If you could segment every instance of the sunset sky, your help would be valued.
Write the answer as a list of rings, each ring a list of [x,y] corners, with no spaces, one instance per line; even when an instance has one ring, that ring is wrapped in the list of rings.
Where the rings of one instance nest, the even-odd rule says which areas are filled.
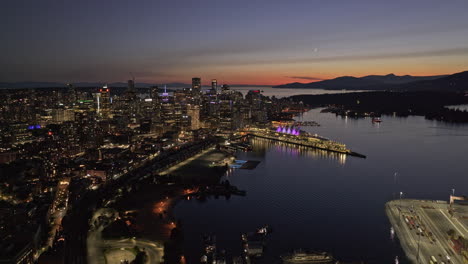
[[[306,82],[346,75],[360,76],[372,74],[394,74],[429,75],[448,74],[468,70],[468,0],[413,0],[409,1],[341,0],[256,1],[192,0],[88,1],[16,0],[3,2],[0,23],[1,43],[0,82],[35,81],[82,82],[118,82],[128,80],[132,71],[138,82],[162,83],[177,82],[189,83],[193,76],[200,76],[205,84],[214,77],[221,83],[274,84],[293,82]]]

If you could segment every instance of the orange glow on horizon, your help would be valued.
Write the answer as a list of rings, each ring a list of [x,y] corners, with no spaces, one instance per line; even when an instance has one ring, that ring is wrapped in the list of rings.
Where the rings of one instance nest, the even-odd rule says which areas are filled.
[[[314,80],[305,78],[294,78],[283,76],[278,77],[278,75],[264,76],[259,76],[251,78],[234,78],[226,79],[222,81],[218,81],[218,87],[224,84],[233,85],[259,85],[272,86],[284,84],[297,82],[302,83],[310,83],[337,78],[338,77],[346,76],[361,77],[371,75],[383,75],[394,74],[400,76],[406,75],[419,76],[451,75],[450,74],[461,72],[464,70],[454,71],[424,71],[404,72],[400,72],[388,70],[389,71],[381,71],[377,72],[373,71],[365,72],[358,71],[360,72],[343,73],[314,76],[318,80]],[[187,81],[181,81],[179,79],[175,80],[169,80],[164,83],[186,83],[187,85],[191,84]],[[207,88],[211,86],[211,83],[205,83],[204,81],[203,86]],[[153,83],[156,81],[146,81],[145,82]]]
[[[140,79],[140,82],[155,83],[183,83],[190,85],[192,76],[200,76],[204,87],[205,88],[211,87],[211,79],[218,79],[218,87],[223,84],[234,85],[278,85],[295,82],[304,83],[310,83],[319,81],[332,79],[343,76],[361,77],[371,75],[383,75],[394,74],[400,76],[406,75],[419,76],[424,76],[447,75],[462,72],[468,70],[468,66],[464,66],[463,58],[456,58],[441,65],[439,58],[425,58],[418,60],[407,59],[391,60],[376,60],[353,62],[335,62],[313,63],[281,64],[255,65],[228,65],[215,70],[211,68],[201,68],[195,72],[191,69],[180,69],[170,73],[175,77],[163,80],[156,80],[150,76]]]

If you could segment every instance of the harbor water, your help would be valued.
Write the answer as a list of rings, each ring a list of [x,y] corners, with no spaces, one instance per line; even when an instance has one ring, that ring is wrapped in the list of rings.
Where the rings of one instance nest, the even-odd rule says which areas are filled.
[[[280,263],[279,256],[299,248],[328,251],[340,260],[380,264],[393,263],[397,255],[401,263],[408,263],[396,238],[392,239],[389,222],[384,211],[384,202],[397,198],[400,192],[407,198],[448,200],[453,188],[457,194],[466,195],[468,180],[468,162],[464,162],[468,145],[468,125],[455,125],[427,120],[423,117],[411,116],[406,118],[383,116],[382,123],[372,123],[370,119],[355,119],[338,117],[330,113],[320,113],[320,109],[313,109],[297,119],[303,121],[316,121],[322,125],[318,127],[305,127],[301,129],[344,143],[352,150],[367,155],[365,159],[292,146],[261,139],[252,139],[253,152],[237,152],[238,159],[261,161],[255,170],[232,169],[226,176],[232,184],[248,192],[245,197],[232,196],[229,200],[211,198],[203,202],[193,200],[180,202],[175,209],[175,216],[183,222],[185,240],[184,247],[188,263],[197,263],[203,251],[202,234],[216,234],[219,249],[225,249],[228,255],[239,255],[241,250],[240,233],[253,231],[266,223],[273,228],[273,232],[267,239],[264,256],[252,263]]]

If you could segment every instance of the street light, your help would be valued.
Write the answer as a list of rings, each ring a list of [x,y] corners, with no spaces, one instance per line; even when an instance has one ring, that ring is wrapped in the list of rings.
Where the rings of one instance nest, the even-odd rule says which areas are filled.
[[[401,222],[401,199],[403,195],[403,192],[400,191],[399,200],[399,214],[400,224]]]

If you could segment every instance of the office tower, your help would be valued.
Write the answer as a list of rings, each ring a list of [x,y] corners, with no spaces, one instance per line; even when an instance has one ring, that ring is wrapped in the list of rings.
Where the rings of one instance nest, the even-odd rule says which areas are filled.
[[[157,86],[152,86],[150,89],[150,98],[154,100],[159,98],[159,87]]]
[[[211,89],[216,92],[217,92],[217,80],[216,79],[212,79],[211,85]]]
[[[67,84],[68,94],[68,99],[70,104],[73,105],[75,104],[77,99],[76,92],[76,91],[73,85],[71,84]]]
[[[129,90],[133,90],[134,92],[135,88],[135,85],[134,80],[128,80],[128,88]]]
[[[159,95],[159,87],[157,86],[152,86],[150,89],[150,94],[152,109],[152,119],[153,123],[155,123],[159,122],[160,118],[161,102]]]
[[[197,77],[193,77],[192,80],[192,91],[195,93],[199,93],[201,90],[201,78]]]
[[[124,96],[125,98],[125,100],[130,101],[136,100],[136,93],[135,84],[134,80],[128,80],[128,86]]]
[[[52,122],[55,124],[58,124],[69,121],[74,121],[75,119],[75,114],[73,109],[52,109],[51,114],[52,118]]]
[[[187,116],[191,117],[190,118],[190,126],[191,130],[196,130],[200,129],[200,109],[198,105],[187,105]]]
[[[99,113],[103,118],[107,118],[109,117],[110,109],[110,89],[109,89],[106,84],[103,88],[100,89],[100,97],[97,99],[101,101],[98,103],[99,107],[100,108]]]

